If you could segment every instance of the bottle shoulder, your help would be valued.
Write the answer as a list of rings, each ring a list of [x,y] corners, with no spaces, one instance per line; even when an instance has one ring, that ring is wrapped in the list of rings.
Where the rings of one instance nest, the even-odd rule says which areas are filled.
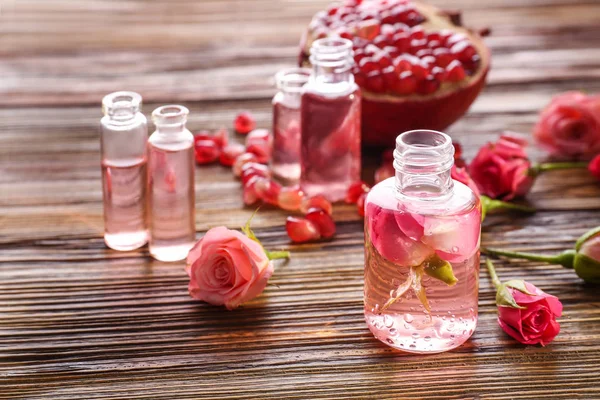
[[[440,215],[450,216],[468,213],[477,208],[481,207],[479,198],[469,187],[458,181],[453,180],[453,188],[449,195],[439,198],[415,199],[417,198],[404,196],[398,191],[395,185],[395,178],[391,177],[379,183],[372,188],[367,197],[366,203],[374,204],[381,208],[396,211],[408,212],[426,216],[429,215],[435,216]]]
[[[156,130],[149,138],[148,141],[149,145],[168,151],[176,151],[185,150],[194,146],[194,136],[189,130],[185,129],[178,132],[174,132],[164,133]]]
[[[302,97],[310,96],[311,95],[321,97],[326,99],[331,98],[350,97],[360,99],[361,93],[359,86],[353,81],[327,84],[310,81],[302,87]]]

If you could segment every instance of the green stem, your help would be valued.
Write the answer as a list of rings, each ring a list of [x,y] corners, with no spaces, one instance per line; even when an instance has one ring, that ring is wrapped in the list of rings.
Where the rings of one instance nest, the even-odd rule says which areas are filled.
[[[290,258],[290,252],[288,251],[266,251],[267,257],[270,259],[268,260],[285,259]]]
[[[549,163],[540,163],[531,167],[529,172],[535,175],[544,172],[554,170],[566,169],[583,168],[588,168],[588,162],[551,162]]]
[[[556,255],[546,255],[529,253],[506,251],[487,248],[482,248],[482,252],[488,255],[503,256],[513,258],[524,259],[534,261],[539,261],[552,264],[558,264],[568,268],[573,268],[575,252],[574,250],[568,250]]]
[[[491,277],[492,281],[493,284],[496,289],[499,289],[501,282],[499,279],[494,267],[493,264],[489,258],[487,259],[486,260],[486,265],[489,273]]]
[[[487,213],[491,211],[505,209],[523,212],[531,213],[536,212],[536,209],[528,206],[517,204],[489,198],[488,196],[483,195],[480,197],[482,204],[482,222],[487,214]]]

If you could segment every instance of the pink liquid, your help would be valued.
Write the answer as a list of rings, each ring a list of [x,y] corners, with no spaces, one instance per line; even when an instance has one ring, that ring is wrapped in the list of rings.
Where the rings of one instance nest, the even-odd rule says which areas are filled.
[[[280,103],[275,103],[273,109],[273,121],[274,137],[272,161],[271,168],[276,178],[290,184],[297,183],[300,177],[301,170],[300,163],[300,109],[288,107]]]
[[[349,186],[360,179],[361,160],[360,155],[360,92],[358,89],[342,97],[327,97],[309,92],[303,93],[301,103],[301,162],[302,166],[301,179],[302,188],[308,196],[323,195],[329,200],[333,202],[344,199]]]
[[[466,186],[455,182],[456,195],[452,201],[435,210],[422,205],[413,205],[398,201],[394,194],[394,178],[390,178],[376,186],[369,195],[367,200],[365,222],[365,285],[364,290],[365,318],[369,328],[377,339],[394,348],[415,353],[432,353],[446,351],[461,345],[472,335],[477,323],[478,297],[479,251],[481,207],[478,201],[468,201],[473,196]],[[436,259],[449,262],[457,282],[452,285],[425,272],[424,267],[436,269]]]
[[[106,159],[102,161],[103,196],[105,233],[104,237],[106,245],[113,249],[123,251],[132,250],[142,246],[148,241],[148,233],[146,223],[146,158],[128,162],[112,163]]]
[[[149,142],[149,189],[150,237],[149,249],[152,256],[160,261],[175,261],[184,259],[195,242],[195,205],[194,182],[194,153],[192,147],[174,150],[167,150],[159,148]]]

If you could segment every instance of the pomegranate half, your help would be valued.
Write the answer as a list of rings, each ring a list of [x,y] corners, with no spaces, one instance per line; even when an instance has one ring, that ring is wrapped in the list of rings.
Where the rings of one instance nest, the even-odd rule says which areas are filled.
[[[355,80],[362,90],[362,128],[363,144],[371,146],[392,146],[397,135],[407,130],[418,129],[444,130],[465,113],[483,88],[490,65],[490,53],[479,34],[460,26],[460,14],[443,11],[427,4],[405,0],[347,0],[343,3],[334,3],[325,11],[321,11],[316,14],[301,39],[299,65],[309,65],[310,44],[316,39],[329,36],[339,36],[353,41],[355,65],[353,69]]]

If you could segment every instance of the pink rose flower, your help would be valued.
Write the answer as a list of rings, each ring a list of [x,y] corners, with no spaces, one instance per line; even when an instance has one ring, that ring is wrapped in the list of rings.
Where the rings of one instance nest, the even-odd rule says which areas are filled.
[[[562,304],[557,297],[547,294],[532,284],[522,281],[530,295],[508,286],[507,289],[513,297],[517,305],[525,308],[516,308],[509,306],[502,305],[498,306],[499,315],[498,322],[502,329],[509,335],[520,342],[524,344],[530,345],[539,343],[543,346],[551,342],[560,331],[560,326],[556,319],[561,316],[563,307]]]
[[[540,118],[534,129],[534,136],[540,145],[545,148],[554,156],[573,158],[589,158],[600,153],[600,96],[588,96],[580,92],[568,92],[554,97],[551,102],[540,114]]]
[[[254,298],[262,292],[273,272],[273,265],[260,244],[237,231],[228,229],[224,227],[217,227],[209,230],[188,253],[186,270],[190,278],[189,293],[194,298],[215,305],[223,305],[230,310],[234,309],[241,304]]]
[[[530,190],[534,180],[529,174],[531,163],[525,152],[526,141],[513,134],[503,134],[496,143],[489,143],[481,148],[469,166],[467,170],[479,189],[480,193],[494,199],[510,200],[516,197],[523,196]]]

